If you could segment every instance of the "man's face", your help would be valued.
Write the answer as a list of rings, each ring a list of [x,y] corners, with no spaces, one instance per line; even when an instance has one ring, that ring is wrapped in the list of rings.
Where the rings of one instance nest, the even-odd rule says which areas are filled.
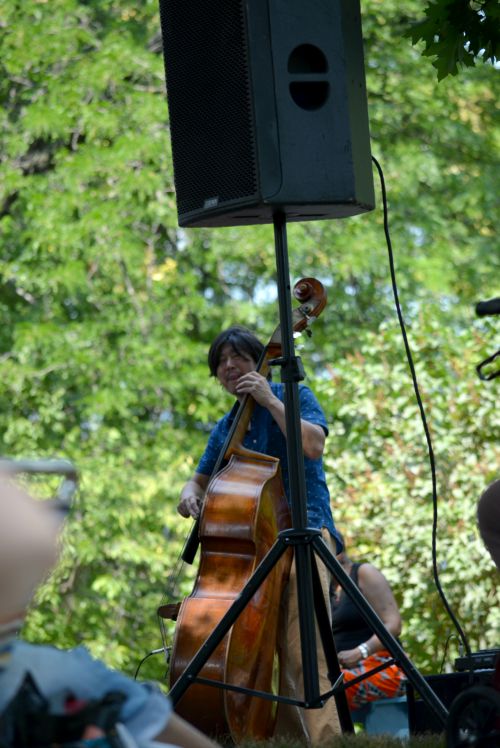
[[[219,381],[230,394],[235,395],[235,389],[238,379],[244,374],[256,370],[256,363],[249,355],[242,353],[238,353],[230,344],[226,344],[222,349],[219,363],[217,368],[216,375]]]

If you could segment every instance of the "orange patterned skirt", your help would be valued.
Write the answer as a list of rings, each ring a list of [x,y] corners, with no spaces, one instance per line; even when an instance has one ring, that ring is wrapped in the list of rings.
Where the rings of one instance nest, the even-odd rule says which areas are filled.
[[[404,673],[395,663],[345,690],[350,710],[356,710],[366,703],[386,698],[396,698],[405,694],[405,685],[406,679]],[[355,678],[392,659],[390,653],[386,650],[382,650],[361,661],[359,667],[352,669],[342,669],[346,685]]]

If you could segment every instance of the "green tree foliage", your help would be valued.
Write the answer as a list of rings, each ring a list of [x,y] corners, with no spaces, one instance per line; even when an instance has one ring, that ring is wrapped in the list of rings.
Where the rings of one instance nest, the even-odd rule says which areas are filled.
[[[434,583],[432,549],[433,493],[428,451],[414,393],[409,383],[409,370],[402,358],[399,336],[393,324],[364,335],[353,352],[328,368],[329,376],[316,386],[332,424],[327,464],[335,514],[354,556],[371,561],[386,572],[400,605],[404,624],[402,638],[405,646],[427,672],[435,672],[445,657],[445,641],[457,633],[445,613]],[[425,403],[437,473],[437,571],[446,599],[464,627],[473,651],[495,644],[500,627],[497,571],[478,538],[475,526],[476,500],[485,486],[497,476],[500,454],[496,408],[498,393],[470,375],[478,358],[478,343],[488,341],[488,334],[462,332],[447,338],[435,320],[421,316],[411,324],[410,333],[421,397]],[[447,664],[452,665],[458,647],[451,646]]]
[[[82,641],[108,662],[132,672],[142,656],[161,643],[155,614],[187,530],[175,511],[179,489],[196,464],[210,426],[228,404],[222,392],[207,375],[205,360],[208,343],[223,325],[243,321],[266,337],[277,322],[273,233],[270,226],[187,231],[177,228],[157,3],[108,0],[0,0],[0,141],[0,353],[2,364],[0,429],[5,457],[64,457],[73,461],[81,473],[81,491],[65,533],[65,551],[60,566],[34,606],[25,633],[31,639],[69,646]],[[496,294],[500,260],[495,241],[499,130],[494,118],[494,68],[483,66],[436,85],[432,71],[401,35],[421,8],[415,0],[368,0],[362,5],[373,152],[385,171],[399,285],[435,444],[439,485],[438,560],[444,585],[476,647],[497,644],[492,567],[477,538],[473,512],[480,489],[499,471],[494,383],[480,385],[473,365],[492,349],[496,325],[473,320],[472,302]],[[405,644],[419,665],[435,669],[451,627],[434,593],[430,568],[431,503],[426,448],[394,316],[380,205],[373,213],[351,219],[289,226],[290,265],[294,278],[314,274],[327,286],[330,300],[311,341],[301,343],[305,365],[332,424],[327,457],[335,513],[354,551],[379,563],[393,583],[405,615]],[[189,579],[182,577],[182,594],[189,589]]]
[[[414,43],[424,41],[423,55],[434,58],[432,64],[437,69],[438,81],[449,75],[457,75],[460,67],[473,67],[477,60],[493,63],[499,60],[500,52],[500,6],[497,0],[433,0],[425,7],[425,19],[416,23],[407,34]]]

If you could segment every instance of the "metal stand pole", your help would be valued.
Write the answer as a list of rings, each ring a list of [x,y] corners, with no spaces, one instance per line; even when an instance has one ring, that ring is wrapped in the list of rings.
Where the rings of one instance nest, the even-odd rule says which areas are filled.
[[[285,214],[277,213],[274,217],[274,229],[278,292],[283,358],[281,378],[285,388],[286,441],[289,477],[290,504],[293,529],[300,532],[305,530],[307,525],[307,494],[301,436],[300,411],[298,381],[303,378],[298,360],[294,354],[293,330]],[[316,635],[314,621],[314,604],[312,584],[312,561],[310,544],[298,543],[294,549],[297,578],[299,618],[305,701],[314,704],[319,700],[319,685],[316,655]]]

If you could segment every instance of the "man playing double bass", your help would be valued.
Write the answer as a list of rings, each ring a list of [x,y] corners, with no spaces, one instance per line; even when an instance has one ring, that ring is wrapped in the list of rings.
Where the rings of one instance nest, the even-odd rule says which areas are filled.
[[[210,347],[208,361],[211,374],[217,378],[226,391],[241,401],[248,394],[257,402],[243,444],[245,448],[279,458],[285,491],[289,501],[289,482],[287,458],[284,395],[284,385],[270,382],[255,370],[264,347],[258,339],[244,327],[233,326],[219,334]],[[333,554],[340,552],[342,547],[334,525],[322,461],[325,439],[328,432],[325,417],[314,394],[308,387],[300,385],[299,389],[302,438],[307,495],[307,514],[308,526],[321,529],[323,538]],[[340,728],[334,699],[330,698],[321,709],[303,709],[283,704],[279,704],[276,735],[303,738],[310,744],[321,745],[340,733]],[[293,563],[288,589],[285,595],[283,624],[286,631],[283,644],[280,694],[299,699],[302,686],[302,668],[295,568]],[[220,419],[211,433],[204,453],[194,474],[182,489],[177,511],[184,517],[198,518],[209,481],[230,428],[234,414],[234,408]],[[331,688],[323,650],[318,633],[318,661],[320,690],[323,694]],[[329,601],[330,573],[318,558],[318,568],[328,613],[330,609]]]

